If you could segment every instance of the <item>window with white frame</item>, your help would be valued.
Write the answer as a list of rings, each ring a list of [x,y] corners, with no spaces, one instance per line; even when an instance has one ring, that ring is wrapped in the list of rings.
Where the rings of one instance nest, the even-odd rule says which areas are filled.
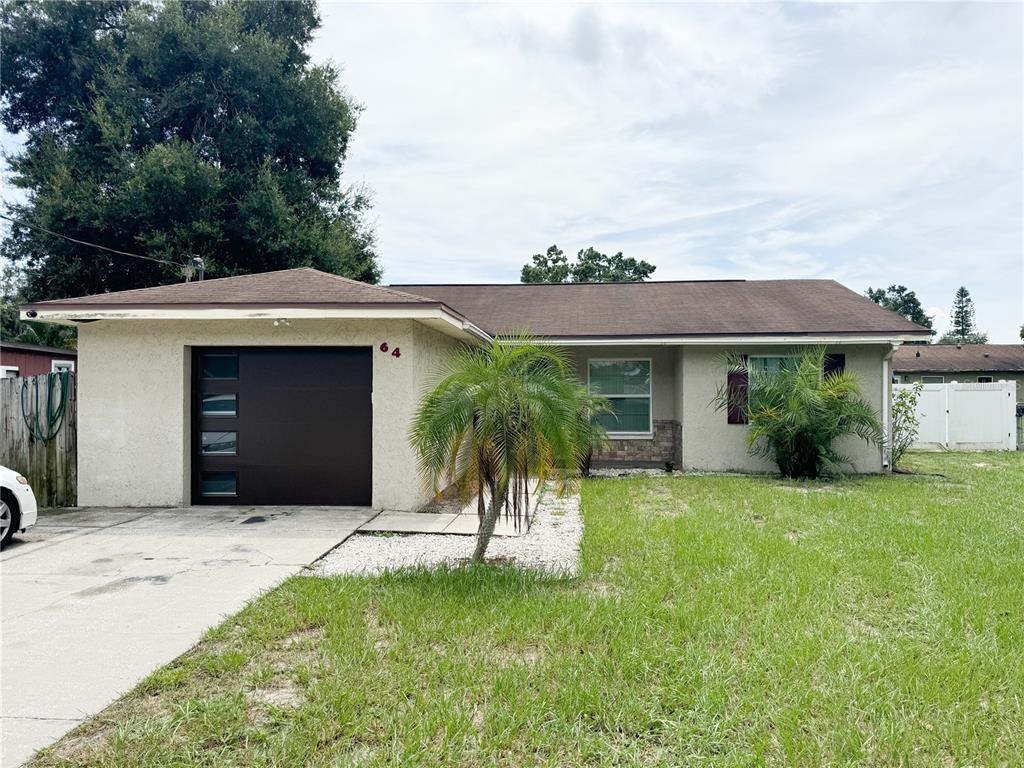
[[[759,371],[765,373],[774,373],[795,365],[796,359],[793,355],[785,355],[781,356],[748,356],[748,370],[753,371]]]
[[[18,377],[19,371],[19,366],[0,365],[0,377],[5,378],[14,378]]]
[[[71,360],[55,360],[57,359],[51,361],[51,372],[57,373],[58,372],[68,371],[73,372],[75,371],[75,361]]]
[[[614,413],[598,415],[597,419],[611,436],[648,436],[653,432],[651,387],[652,377],[651,359],[590,359],[588,363],[588,385],[590,393],[607,397]]]
[[[923,375],[921,378],[922,383],[927,384],[941,384],[945,383],[943,375]]]
[[[776,373],[782,370],[792,368],[796,365],[797,359],[794,355],[776,355],[774,356],[749,356],[747,359],[747,370],[751,372],[759,372],[767,374]],[[747,391],[748,398],[752,387],[756,385],[756,376],[749,380]]]

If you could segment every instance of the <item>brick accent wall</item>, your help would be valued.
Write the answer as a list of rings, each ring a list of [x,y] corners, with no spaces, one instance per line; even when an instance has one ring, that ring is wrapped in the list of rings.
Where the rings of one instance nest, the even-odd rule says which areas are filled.
[[[617,466],[650,466],[663,467],[666,461],[675,462],[677,469],[681,464],[681,424],[673,420],[655,420],[654,425],[654,434],[653,439],[609,440],[608,444],[594,455],[593,465],[598,467]]]

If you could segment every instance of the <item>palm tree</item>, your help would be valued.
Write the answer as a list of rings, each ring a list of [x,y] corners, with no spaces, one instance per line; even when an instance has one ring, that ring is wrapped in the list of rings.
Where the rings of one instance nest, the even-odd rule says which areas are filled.
[[[64,326],[32,322],[23,322],[21,331],[17,337],[17,341],[34,345],[58,348],[76,349],[77,343],[77,335],[75,329]]]
[[[728,372],[746,374],[746,386],[740,391],[726,384],[718,390],[714,402],[719,411],[740,407],[751,427],[747,435],[748,450],[753,454],[774,460],[783,476],[797,478],[816,478],[823,474],[837,476],[851,461],[836,450],[834,443],[840,436],[855,435],[877,445],[882,445],[883,433],[875,410],[862,399],[859,381],[853,373],[842,371],[824,374],[825,350],[823,346],[794,350],[787,364],[769,371],[749,367],[744,357],[737,355],[726,356]]]
[[[574,481],[578,469],[591,447],[592,430],[581,428],[581,413],[588,407],[598,407],[575,378],[563,352],[522,335],[494,339],[489,345],[463,348],[453,353],[442,371],[439,383],[422,398],[411,429],[410,440],[418,456],[419,468],[439,493],[443,482],[452,482],[464,498],[476,492],[481,520],[473,560],[482,561],[500,514],[512,515],[518,526],[528,515],[528,484],[533,478],[540,484],[553,476],[559,492],[564,492]],[[484,503],[485,490],[489,495],[489,505]]]
[[[577,402],[578,414],[575,427],[577,434],[577,441],[586,449],[579,466],[579,472],[584,477],[590,477],[591,467],[594,452],[607,444],[608,438],[606,429],[596,417],[602,414],[615,414],[607,398],[589,393],[586,387],[581,385],[577,394]]]

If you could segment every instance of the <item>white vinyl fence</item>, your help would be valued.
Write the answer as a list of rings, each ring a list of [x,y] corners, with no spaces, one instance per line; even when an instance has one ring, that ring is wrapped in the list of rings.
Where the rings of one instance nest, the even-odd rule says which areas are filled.
[[[992,383],[966,383],[924,384],[917,406],[917,413],[920,424],[915,448],[939,450],[1015,450],[1017,446],[1016,403],[1016,382],[1001,381]],[[913,388],[913,384],[894,384],[894,392]]]

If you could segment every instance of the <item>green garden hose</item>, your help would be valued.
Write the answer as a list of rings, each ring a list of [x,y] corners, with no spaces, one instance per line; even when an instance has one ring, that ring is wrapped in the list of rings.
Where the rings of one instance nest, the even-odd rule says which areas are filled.
[[[63,423],[68,398],[70,381],[70,372],[66,370],[56,373],[46,374],[45,393],[45,403],[40,403],[40,380],[44,376],[37,376],[24,379],[21,390],[21,405],[22,415],[32,437],[44,443],[51,441],[59,432]]]

